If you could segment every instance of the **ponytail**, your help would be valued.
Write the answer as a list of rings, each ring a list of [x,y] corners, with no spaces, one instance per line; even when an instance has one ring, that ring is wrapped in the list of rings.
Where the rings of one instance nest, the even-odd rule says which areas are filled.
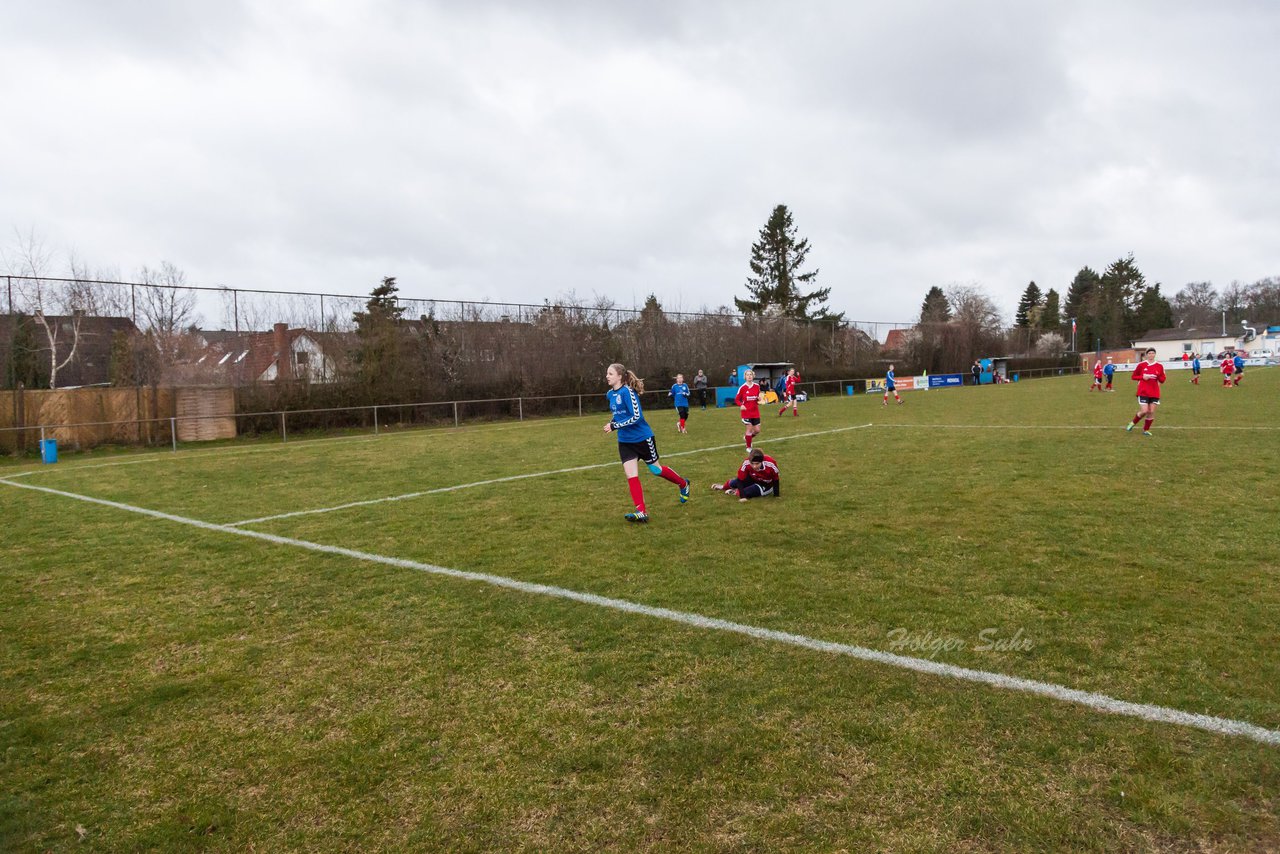
[[[638,394],[644,394],[644,383],[643,379],[638,377],[630,370],[626,368],[620,363],[615,363],[610,366],[622,377],[623,384],[631,389]]]

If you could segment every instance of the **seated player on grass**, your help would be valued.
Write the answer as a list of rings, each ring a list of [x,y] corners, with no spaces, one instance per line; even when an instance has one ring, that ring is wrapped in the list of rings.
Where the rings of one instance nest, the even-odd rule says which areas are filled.
[[[758,449],[753,449],[738,471],[735,477],[722,484],[718,483],[711,484],[711,489],[738,497],[740,501],[744,502],[752,498],[771,496],[780,497],[780,472],[775,460]]]

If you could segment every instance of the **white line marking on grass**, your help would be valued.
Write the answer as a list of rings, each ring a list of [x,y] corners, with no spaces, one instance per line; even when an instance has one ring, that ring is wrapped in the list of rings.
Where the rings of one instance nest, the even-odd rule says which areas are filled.
[[[350,502],[334,506],[289,512],[226,523],[233,527],[302,516],[333,512],[348,509],[413,499],[424,496],[495,484],[609,467],[619,463],[615,460],[609,462],[584,465],[553,470],[529,473],[443,487],[386,497]],[[792,439],[837,433],[867,428],[871,423],[760,440],[756,444],[774,443]],[[663,459],[741,447],[741,443],[730,444],[684,451],[662,455]]]
[[[910,423],[905,424],[890,423],[872,425],[876,427],[895,428],[939,429],[996,429],[1019,430],[1109,430],[1118,431],[1123,430],[1124,426],[1090,425],[1046,425],[1042,424],[1030,425],[976,424],[944,424]],[[1280,427],[1270,426],[1191,426],[1157,425],[1157,430],[1220,431],[1280,431]]]
[[[211,523],[93,497],[40,486],[0,480],[11,487],[42,492],[211,531],[255,539],[261,541],[484,584],[529,594],[547,596],[703,629],[728,632],[755,638],[943,677],[978,683],[1081,705],[1102,712],[1205,730],[1225,735],[1240,736],[1266,744],[1280,746],[1280,733],[1248,722],[1183,711],[1157,705],[1128,702],[1102,694],[1078,690],[1060,685],[967,668],[769,629],[691,613],[483,573],[471,572]]]

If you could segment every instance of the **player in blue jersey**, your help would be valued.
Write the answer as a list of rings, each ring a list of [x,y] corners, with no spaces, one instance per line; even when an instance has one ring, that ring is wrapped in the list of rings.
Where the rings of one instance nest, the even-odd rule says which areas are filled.
[[[686,423],[688,416],[690,392],[689,385],[685,383],[683,374],[677,374],[675,383],[667,395],[673,398],[678,417],[678,432],[687,434]]]
[[[1201,371],[1201,363],[1198,355],[1194,355],[1191,361],[1191,368],[1193,375],[1191,380],[1191,384],[1198,385]]]
[[[896,390],[896,383],[895,378],[894,365],[890,364],[887,371],[885,379],[886,384],[883,405],[887,406],[889,394],[892,393],[898,404],[903,403]]]
[[[607,394],[612,417],[604,426],[604,433],[617,433],[619,453],[636,511],[623,516],[628,522],[647,523],[649,519],[638,474],[639,462],[643,460],[651,473],[675,484],[679,489],[679,500],[682,505],[689,500],[689,481],[660,463],[654,433],[643,417],[639,396],[643,391],[643,381],[622,365],[614,363],[606,371],[606,381],[611,389]]]
[[[1235,353],[1232,359],[1234,367],[1233,386],[1239,386],[1242,380],[1245,364],[1245,360],[1239,353]]]

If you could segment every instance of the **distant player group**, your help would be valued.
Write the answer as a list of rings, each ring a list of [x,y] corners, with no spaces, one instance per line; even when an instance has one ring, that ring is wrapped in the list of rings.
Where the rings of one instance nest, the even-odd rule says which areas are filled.
[[[688,502],[690,495],[690,481],[660,462],[655,433],[642,414],[640,396],[644,390],[643,380],[620,364],[611,364],[606,372],[607,396],[611,413],[610,421],[604,425],[604,433],[617,433],[619,453],[635,510],[623,517],[630,523],[647,523],[649,519],[639,475],[639,465],[642,461],[651,473],[677,486],[680,505]],[[723,483],[712,484],[711,489],[737,497],[740,501],[780,495],[780,474],[776,460],[751,445],[761,431],[761,390],[752,370],[747,370],[735,397],[745,429],[744,440],[748,456],[733,477]],[[687,433],[690,390],[681,373],[667,395],[673,399],[678,417],[677,432]],[[791,368],[785,380],[780,417],[791,407],[794,417],[799,417],[797,391],[800,376]],[[706,381],[700,370],[697,379],[704,409]]]
[[[1130,432],[1143,421],[1143,435],[1149,437],[1161,396],[1161,386],[1167,379],[1164,367],[1156,357],[1156,349],[1146,348],[1142,362],[1133,370],[1132,379],[1139,384],[1137,389],[1138,411],[1125,429]],[[1224,387],[1238,387],[1242,379],[1245,363],[1239,353],[1222,358],[1220,365]],[[1113,391],[1112,382],[1115,369],[1112,358],[1108,357],[1105,365],[1099,360],[1095,363],[1090,391]],[[1182,361],[1189,363],[1193,375],[1190,384],[1199,385],[1201,366],[1199,357],[1185,354]]]

